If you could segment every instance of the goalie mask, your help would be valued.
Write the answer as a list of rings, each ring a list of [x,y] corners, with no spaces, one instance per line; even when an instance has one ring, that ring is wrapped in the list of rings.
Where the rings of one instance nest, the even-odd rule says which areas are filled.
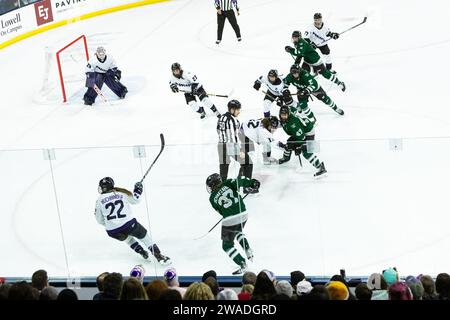
[[[96,51],[96,55],[98,59],[102,62],[106,59],[106,51],[104,47],[98,47]]]

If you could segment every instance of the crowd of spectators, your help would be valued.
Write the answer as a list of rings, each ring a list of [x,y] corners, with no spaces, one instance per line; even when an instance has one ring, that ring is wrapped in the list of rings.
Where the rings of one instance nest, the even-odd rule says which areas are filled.
[[[292,271],[290,277],[290,281],[284,280],[278,281],[276,275],[268,270],[263,270],[257,274],[247,271],[242,277],[242,286],[237,289],[224,288],[220,286],[216,273],[213,269],[204,273],[201,281],[192,283],[186,288],[180,287],[177,272],[174,268],[167,269],[161,279],[156,279],[145,285],[144,280],[145,269],[141,266],[136,266],[126,278],[119,273],[111,273],[105,272],[99,275],[96,280],[98,292],[93,296],[92,300],[450,300],[450,275],[446,273],[439,273],[435,279],[428,275],[411,276],[401,279],[395,268],[389,268],[380,273],[374,273],[368,277],[367,282],[362,282],[351,288],[343,275],[333,275],[325,285],[312,285],[301,271]],[[38,270],[32,275],[31,282],[21,281],[13,283],[5,283],[0,277],[0,300],[78,300],[77,292],[67,288],[60,291],[50,285],[46,270]]]
[[[43,0],[1,0],[0,3],[0,15],[24,6]]]

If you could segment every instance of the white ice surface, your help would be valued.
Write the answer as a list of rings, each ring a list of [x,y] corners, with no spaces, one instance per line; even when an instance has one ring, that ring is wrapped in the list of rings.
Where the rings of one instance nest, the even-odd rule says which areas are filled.
[[[222,275],[229,275],[235,266],[221,249],[219,227],[202,240],[192,240],[204,234],[220,217],[210,208],[204,182],[208,175],[218,170],[216,148],[215,117],[211,114],[203,121],[186,105],[182,94],[173,94],[168,87],[171,63],[179,61],[185,69],[196,73],[209,93],[227,93],[234,89],[234,97],[243,102],[242,120],[262,116],[262,94],[251,88],[255,79],[274,67],[287,74],[293,59],[283,51],[294,29],[304,30],[315,12],[321,12],[334,31],[341,31],[369,16],[366,24],[343,35],[339,40],[330,42],[335,69],[348,86],[345,93],[324,81],[320,82],[346,115],[342,118],[317,101],[310,104],[318,119],[316,136],[320,143],[320,156],[329,171],[328,177],[319,181],[312,180],[313,169],[307,163],[300,171],[296,159],[279,168],[255,164],[254,175],[262,181],[261,195],[245,199],[250,217],[245,230],[255,253],[254,272],[266,267],[280,276],[298,268],[309,275],[332,275],[344,267],[349,275],[367,275],[395,265],[402,275],[423,273],[436,274],[450,270],[450,239],[448,205],[448,186],[450,179],[450,128],[449,81],[450,27],[448,23],[448,4],[444,1],[330,1],[301,2],[293,0],[265,1],[242,1],[239,19],[243,40],[239,44],[227,22],[221,46],[215,46],[216,16],[210,1],[180,0],[129,10],[83,21],[38,35],[0,51],[0,150],[0,168],[1,186],[0,276],[29,276],[38,268],[46,269],[51,276],[94,276],[106,270],[128,273],[135,264],[145,263],[148,274],[160,274],[164,269],[144,262],[123,244],[107,237],[93,215],[98,179],[111,175],[119,186],[133,187],[159,150],[159,132],[165,133],[167,148],[145,182],[146,198],[133,211],[150,232],[165,254],[171,256],[180,275],[199,275],[212,268]],[[81,34],[86,34],[91,51],[101,43],[116,59],[130,92],[126,100],[119,101],[105,88],[114,105],[108,106],[98,99],[95,107],[85,107],[80,100],[82,91],[65,105],[59,103],[40,105],[32,102],[43,76],[44,48],[70,41]],[[133,156],[133,145],[146,145],[147,158],[139,160]],[[44,160],[42,148],[55,148],[56,159],[52,161],[53,179],[49,161]],[[403,139],[402,150],[390,150],[390,139]],[[211,97],[219,109],[224,112],[227,100]]]

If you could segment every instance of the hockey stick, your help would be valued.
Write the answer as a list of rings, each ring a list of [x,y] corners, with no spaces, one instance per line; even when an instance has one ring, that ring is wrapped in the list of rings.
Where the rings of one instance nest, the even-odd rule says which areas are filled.
[[[347,29],[337,34],[339,35],[339,36],[344,33],[353,29],[363,24],[367,21],[367,17],[364,17],[363,21],[362,22]],[[330,38],[328,39],[327,40],[322,42],[321,44],[320,42],[321,46],[333,38]]]
[[[229,95],[225,95],[215,94],[207,93],[208,96],[220,97],[227,98],[229,97]],[[179,92],[186,93],[191,93],[193,92],[184,91],[186,90],[179,90]]]
[[[98,95],[102,98],[102,100],[110,105],[111,105],[111,104],[108,99],[107,99],[103,93],[98,87],[95,83],[93,87],[93,88]]]
[[[153,166],[158,159],[162,152],[163,152],[165,145],[165,141],[164,136],[161,132],[160,136],[161,142],[161,147],[160,151],[156,157],[153,162],[147,170],[146,172],[140,181],[142,183]]]
[[[339,33],[339,35],[340,35],[357,27],[363,24],[367,21],[367,17],[368,16],[364,17],[363,21],[360,23],[345,30]]]
[[[212,228],[210,228],[208,232],[202,236],[199,237],[192,240],[197,240],[201,239],[205,237],[225,218],[221,218]],[[250,193],[248,193],[241,199],[245,199]]]

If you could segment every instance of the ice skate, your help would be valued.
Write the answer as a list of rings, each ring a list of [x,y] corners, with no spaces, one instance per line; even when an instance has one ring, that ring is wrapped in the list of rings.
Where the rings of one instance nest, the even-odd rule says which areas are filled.
[[[318,179],[322,177],[324,177],[327,172],[327,170],[326,170],[323,162],[322,162],[318,170],[314,175],[315,178]]]

